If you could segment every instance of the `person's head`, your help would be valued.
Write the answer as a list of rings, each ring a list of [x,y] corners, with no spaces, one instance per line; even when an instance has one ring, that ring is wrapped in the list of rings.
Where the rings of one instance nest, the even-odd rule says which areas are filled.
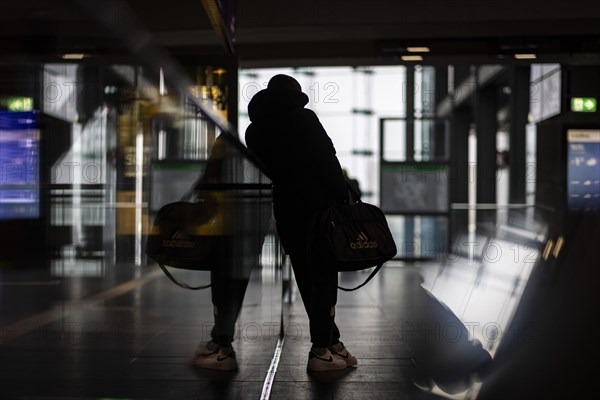
[[[270,79],[268,83],[267,88],[271,89],[288,90],[300,92],[302,91],[301,86],[297,80],[290,76],[283,74],[277,74]]]

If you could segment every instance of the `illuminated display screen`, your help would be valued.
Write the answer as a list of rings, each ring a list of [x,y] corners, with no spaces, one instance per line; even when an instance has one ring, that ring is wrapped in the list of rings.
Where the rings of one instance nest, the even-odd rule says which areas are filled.
[[[0,111],[0,219],[27,219],[38,218],[40,213],[39,196],[39,132],[37,128],[36,115],[35,111],[18,112]]]
[[[572,129],[567,132],[568,140],[568,174],[567,178],[568,207],[570,211],[577,212],[600,212],[600,130],[578,130]]]

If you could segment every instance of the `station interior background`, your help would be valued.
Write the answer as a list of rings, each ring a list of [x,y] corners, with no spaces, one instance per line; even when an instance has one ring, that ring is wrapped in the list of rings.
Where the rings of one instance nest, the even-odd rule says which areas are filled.
[[[491,2],[301,1],[178,1],[4,0],[0,6],[0,350],[0,398],[372,398],[545,398],[557,394],[574,399],[593,386],[595,376],[583,363],[593,360],[598,274],[596,248],[600,242],[600,119],[596,104],[600,94],[600,8],[588,1],[553,4],[536,0]],[[364,201],[382,207],[394,235],[399,253],[364,290],[340,294],[341,324],[347,324],[366,363],[362,372],[315,381],[304,374],[305,351],[293,336],[306,325],[290,268],[270,218],[271,181],[244,141],[249,100],[278,72],[295,76],[331,138],[342,166],[359,182]],[[144,251],[154,216],[163,205],[180,200],[203,175],[216,137],[228,136],[229,154],[238,169],[221,178],[213,190],[227,193],[238,201],[239,258],[249,259],[250,284],[239,321],[241,374],[227,378],[188,371],[187,358],[212,320],[210,290],[191,293],[173,285]],[[494,359],[483,381],[428,370],[452,362],[452,348],[423,347],[407,335],[421,316],[432,326],[417,335],[452,335],[443,328],[459,326]],[[179,279],[201,285],[209,279],[207,272],[173,271]],[[341,273],[340,282],[351,285],[365,278],[363,273]],[[297,359],[284,358],[276,375],[272,363],[287,348]],[[423,370],[443,376],[425,384],[418,379]],[[421,309],[437,310],[440,320],[424,318]],[[261,254],[247,248],[259,237]],[[381,342],[366,341],[365,336],[380,336]]]

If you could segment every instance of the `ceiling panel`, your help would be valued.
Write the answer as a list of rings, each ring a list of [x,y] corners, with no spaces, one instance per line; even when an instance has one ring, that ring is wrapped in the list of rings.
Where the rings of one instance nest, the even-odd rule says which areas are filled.
[[[600,7],[578,0],[553,4],[540,0],[518,1],[429,0],[416,2],[392,0],[311,0],[293,1],[271,0],[238,0],[225,3],[235,3],[237,8],[234,44],[241,66],[352,65],[399,63],[408,45],[429,46],[432,52],[424,56],[424,63],[470,62],[477,63],[513,62],[512,53],[519,51],[535,51],[541,60],[552,62],[597,63],[600,50]],[[106,54],[126,52],[124,41],[97,19],[100,11],[118,26],[138,25],[148,32],[147,38],[166,48],[175,55],[225,54],[225,48],[211,28],[201,0],[126,0],[122,1],[72,0],[2,0],[0,7],[0,49],[5,55],[17,52],[51,54],[72,51]],[[132,15],[127,14],[118,4],[127,5]]]

